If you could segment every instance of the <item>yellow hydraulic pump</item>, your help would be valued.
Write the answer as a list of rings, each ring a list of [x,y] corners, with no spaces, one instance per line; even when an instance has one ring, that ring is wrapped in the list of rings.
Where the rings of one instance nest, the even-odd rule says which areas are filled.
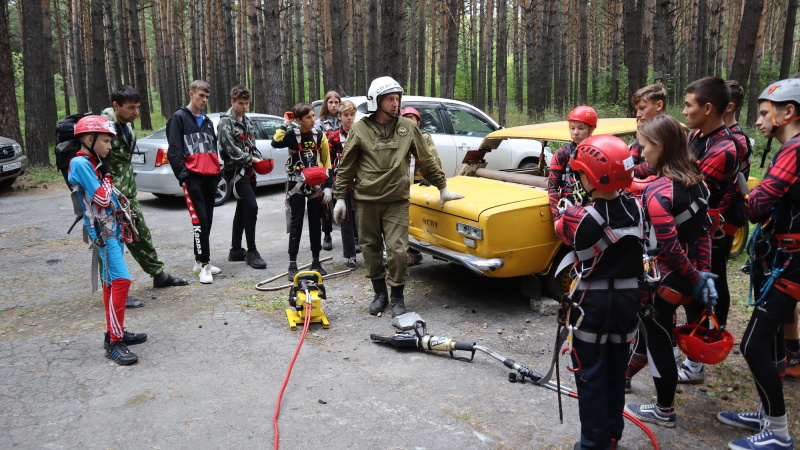
[[[321,300],[326,298],[326,294],[322,276],[321,274],[315,271],[301,271],[295,276],[293,284],[290,290],[289,299],[290,307],[286,309],[286,314],[291,330],[295,330],[298,323],[303,324],[307,314],[310,314],[310,323],[322,323],[323,328],[329,328],[330,324],[321,306]]]

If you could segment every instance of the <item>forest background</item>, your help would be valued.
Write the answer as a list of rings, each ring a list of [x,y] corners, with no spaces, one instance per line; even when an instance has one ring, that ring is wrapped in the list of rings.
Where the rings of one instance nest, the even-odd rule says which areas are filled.
[[[667,112],[680,118],[685,85],[708,74],[738,80],[746,89],[746,104],[740,123],[753,126],[757,96],[767,83],[800,72],[800,42],[797,38],[797,0],[190,0],[1,0],[0,5],[0,134],[24,144],[33,167],[50,166],[55,123],[74,112],[100,111],[110,105],[110,90],[121,83],[134,85],[143,96],[139,130],[150,130],[162,126],[173,111],[187,103],[187,88],[193,79],[205,79],[213,85],[208,111],[227,111],[229,89],[243,83],[253,90],[252,111],[281,115],[298,101],[314,101],[333,88],[343,95],[364,95],[372,78],[390,74],[404,86],[406,93],[460,99],[483,109],[505,126],[562,119],[566,111],[579,104],[593,105],[602,117],[633,116],[629,93],[656,80],[665,84],[670,95]]]

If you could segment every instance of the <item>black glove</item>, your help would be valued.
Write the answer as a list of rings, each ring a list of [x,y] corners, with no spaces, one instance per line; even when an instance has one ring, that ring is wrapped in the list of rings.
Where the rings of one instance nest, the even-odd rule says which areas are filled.
[[[421,179],[418,184],[421,186],[430,186],[431,184],[428,180],[424,179]]]
[[[700,272],[700,280],[693,285],[693,293],[694,297],[708,308],[712,308],[717,302],[718,295],[715,286],[714,281],[719,276],[709,272]]]

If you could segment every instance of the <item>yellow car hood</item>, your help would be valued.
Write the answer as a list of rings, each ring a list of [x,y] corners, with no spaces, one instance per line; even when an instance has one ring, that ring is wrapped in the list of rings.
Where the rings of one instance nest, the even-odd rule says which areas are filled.
[[[549,203],[546,191],[542,189],[489,179],[463,176],[457,176],[447,179],[447,187],[450,191],[465,195],[464,199],[446,202],[444,208],[439,207],[439,191],[434,187],[424,187],[414,184],[411,189],[411,202],[416,205],[478,222],[481,213],[489,209],[513,203],[534,200],[544,205]]]

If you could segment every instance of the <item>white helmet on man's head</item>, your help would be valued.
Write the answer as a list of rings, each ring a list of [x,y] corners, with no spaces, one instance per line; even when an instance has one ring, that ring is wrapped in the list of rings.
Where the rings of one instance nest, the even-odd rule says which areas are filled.
[[[401,85],[391,77],[387,76],[380,77],[373,80],[368,91],[367,98],[367,108],[368,112],[375,112],[378,108],[378,97],[391,93],[399,93],[402,98],[404,91]]]

